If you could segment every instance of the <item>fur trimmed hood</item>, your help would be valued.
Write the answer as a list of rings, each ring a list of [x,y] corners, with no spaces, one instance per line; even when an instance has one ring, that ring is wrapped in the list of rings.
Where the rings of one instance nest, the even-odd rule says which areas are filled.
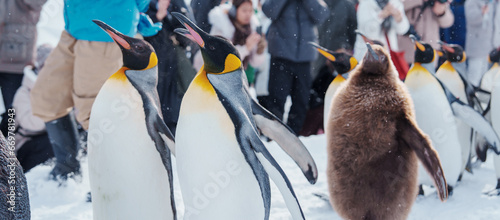
[[[216,28],[222,31],[222,36],[230,40],[232,40],[235,30],[235,28],[230,19],[228,13],[232,6],[232,4],[222,4],[224,5],[217,6],[209,12],[208,17],[208,19],[210,23],[213,27],[211,28]],[[252,31],[255,31],[256,29],[260,24],[256,16],[254,14],[251,19],[250,24]]]

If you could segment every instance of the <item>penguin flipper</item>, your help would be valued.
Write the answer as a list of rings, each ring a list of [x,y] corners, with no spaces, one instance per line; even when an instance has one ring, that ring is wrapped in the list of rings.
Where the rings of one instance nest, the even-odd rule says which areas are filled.
[[[318,173],[317,168],[314,160],[308,150],[291,129],[275,116],[252,99],[252,113],[256,125],[263,134],[276,141],[281,148],[293,159],[300,168],[305,176],[312,185],[317,181]]]
[[[495,131],[489,122],[478,112],[469,106],[459,100],[451,103],[451,107],[455,116],[459,118],[483,136],[484,136],[487,141],[490,145],[490,147],[494,150],[496,154],[500,155],[500,150],[499,152],[498,146],[500,146],[500,139]]]
[[[441,201],[445,201],[448,197],[447,185],[443,170],[439,159],[438,155],[431,145],[429,138],[427,137],[417,128],[415,123],[410,120],[406,118],[398,122],[397,129],[399,131],[398,138],[400,142],[406,144],[409,148],[413,149],[419,159],[424,167],[433,179],[439,195]]]
[[[293,219],[305,219],[303,212],[296,196],[292,186],[284,172],[266,148],[256,133],[247,138],[248,139],[260,163],[261,163],[265,170],[276,185],[280,191],[291,214]]]
[[[159,115],[157,115],[157,119],[155,121],[155,128],[157,132],[161,138],[163,143],[165,143],[161,146],[165,147],[165,145],[169,148],[170,152],[175,156],[175,140],[173,135],[170,130],[166,125],[163,120]],[[165,151],[164,148],[162,151]],[[159,150],[160,152],[160,149],[157,150]],[[158,144],[157,147],[158,148]]]

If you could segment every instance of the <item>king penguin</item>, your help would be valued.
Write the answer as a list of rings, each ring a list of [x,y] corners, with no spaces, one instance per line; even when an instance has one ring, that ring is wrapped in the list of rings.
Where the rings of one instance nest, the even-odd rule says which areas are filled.
[[[156,87],[158,78],[157,67],[158,60],[153,47],[144,40],[131,38],[120,33],[103,22],[95,20],[93,21],[108,33],[121,49],[123,56],[123,66],[106,81],[99,92],[92,107],[88,136],[88,151],[90,184],[94,219],[176,219],[176,212],[173,194],[171,160],[170,152],[174,153],[174,137],[163,121]]]
[[[484,74],[481,80],[480,88],[485,91],[491,93],[495,77],[500,74],[500,64],[499,66],[500,58],[500,47],[496,48],[491,51],[488,57],[489,62],[491,66],[489,70]],[[490,100],[490,96],[481,96],[478,94],[478,98],[485,97],[481,99],[482,104],[483,103],[487,103],[488,104]]]
[[[368,44],[368,51],[359,65],[350,73],[350,77],[338,90],[333,101],[327,128],[326,127],[328,157],[327,174],[331,201],[334,208],[343,219],[406,219],[417,196],[417,178],[418,158],[433,178],[440,198],[443,202],[448,197],[446,180],[437,153],[433,148],[430,140],[417,126],[411,98],[405,86],[400,80],[387,51],[380,46],[376,45],[372,46]]]
[[[199,45],[204,62],[203,66],[193,80],[183,98],[176,133],[176,159],[180,185],[185,206],[185,218],[194,219],[269,219],[270,209],[270,192],[269,177],[273,180],[282,194],[293,219],[305,219],[291,184],[283,171],[259,138],[259,131],[273,139],[293,158],[309,181],[315,183],[317,176],[317,169],[313,159],[305,147],[289,128],[250,97],[247,82],[238,51],[228,40],[207,34],[182,14],[172,13],[185,28],[174,30],[179,34],[191,39]]]
[[[493,81],[490,105],[491,119],[492,125],[496,132],[500,134],[500,71],[497,71]],[[500,196],[500,155],[498,155],[499,151],[496,150],[497,155],[493,156],[495,172],[496,173],[497,183],[495,190],[489,192],[488,194],[491,196]],[[497,66],[500,59],[500,49],[493,54],[490,54],[490,61],[496,62]]]
[[[455,185],[461,170],[461,149],[454,115],[445,93],[439,81],[433,76],[434,72],[434,61],[436,58],[436,54],[434,50],[430,45],[421,43],[415,40],[415,60],[407,75],[405,82],[415,105],[415,113],[418,126],[429,136],[440,157],[449,189]],[[423,166],[419,166],[419,183],[428,185],[432,184],[431,178],[424,172]]]
[[[465,70],[465,64],[466,56],[462,47],[458,45],[449,45],[441,42],[441,47],[446,60],[439,68],[436,72],[437,78],[455,95],[463,102],[474,108],[473,94],[475,96],[472,84],[469,83],[464,76]],[[472,147],[472,130],[470,126],[466,124],[463,120],[456,118],[457,129],[461,148],[461,155],[460,176],[461,176],[469,160]],[[453,181],[449,178],[446,178],[449,182]]]
[[[339,52],[339,53],[331,51],[313,42],[310,42],[311,45],[317,49],[319,53],[329,60],[332,65],[335,69],[333,74],[335,78],[330,84],[327,89],[325,94],[324,103],[324,115],[323,122],[324,128],[326,128],[328,116],[330,109],[331,103],[333,99],[334,95],[337,90],[346,80],[350,71],[358,64],[357,60],[354,57],[343,52]]]

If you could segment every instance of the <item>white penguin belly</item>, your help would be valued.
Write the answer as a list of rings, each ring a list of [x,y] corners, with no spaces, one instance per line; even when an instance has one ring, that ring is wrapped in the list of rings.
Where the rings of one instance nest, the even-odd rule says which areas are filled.
[[[461,163],[461,147],[458,136],[456,123],[450,106],[439,84],[435,81],[433,82],[426,79],[421,79],[417,77],[414,82],[426,82],[417,87],[409,86],[409,91],[414,102],[416,118],[419,128],[431,138],[432,143],[440,158],[448,185],[454,186],[460,173]],[[433,184],[432,180],[420,163],[419,165],[419,183],[431,185]],[[424,77],[433,77],[429,75]]]
[[[500,72],[498,72],[493,84],[493,87],[491,97],[491,119],[492,125],[494,129],[497,134],[500,134]],[[500,155],[493,154],[495,170],[497,179],[500,179]]]
[[[468,100],[465,91],[465,87],[460,77],[458,72],[454,71],[450,71],[446,68],[441,69],[436,75],[447,88],[464,103],[468,105]],[[465,168],[466,164],[468,160],[469,154],[471,150],[471,143],[472,131],[471,127],[464,122],[460,118],[455,118],[457,126],[457,129],[459,140],[461,147],[461,159],[462,157],[461,173]]]
[[[191,102],[198,103],[199,99],[192,100],[187,93],[184,99],[176,131],[176,157],[179,180],[185,206],[185,219],[264,219],[264,205],[260,188],[254,173],[244,156],[237,141],[233,124],[220,102],[212,97],[207,99],[211,100],[205,108],[210,108],[211,110],[198,109],[196,112],[186,113],[182,110],[186,108],[195,108],[188,103]]]
[[[128,85],[122,84],[120,85],[112,81],[105,84],[96,99],[92,109],[88,138],[89,142],[89,169],[94,219],[134,219],[173,219],[170,197],[170,185],[167,172],[153,141],[147,132],[145,121],[145,115],[142,101],[136,89],[127,81]]]

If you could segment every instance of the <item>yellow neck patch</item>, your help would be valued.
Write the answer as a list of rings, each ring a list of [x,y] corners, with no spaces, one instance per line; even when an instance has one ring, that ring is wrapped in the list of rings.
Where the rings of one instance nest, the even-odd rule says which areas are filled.
[[[125,71],[130,69],[126,67],[121,67],[119,70],[112,75],[110,76],[109,80],[112,80],[122,82],[126,82],[128,80],[125,74]]]
[[[202,67],[193,80],[193,82],[192,83],[197,87],[201,89],[206,92],[207,92],[211,94],[215,94],[215,91],[213,87],[209,81],[207,77],[207,73],[204,69],[203,67]]]
[[[455,71],[454,67],[452,66],[451,62],[447,61],[445,61],[438,70],[441,69],[449,71]]]
[[[225,67],[223,71],[219,74],[222,74],[234,71],[241,67],[242,63],[240,59],[235,55],[233,54],[229,54],[226,58],[225,63]]]
[[[148,65],[144,70],[149,69],[157,65],[158,64],[158,60],[157,56],[155,52],[152,52],[150,56],[149,64]]]
[[[332,84],[335,83],[341,83],[347,80],[340,74],[336,76],[332,82]]]

